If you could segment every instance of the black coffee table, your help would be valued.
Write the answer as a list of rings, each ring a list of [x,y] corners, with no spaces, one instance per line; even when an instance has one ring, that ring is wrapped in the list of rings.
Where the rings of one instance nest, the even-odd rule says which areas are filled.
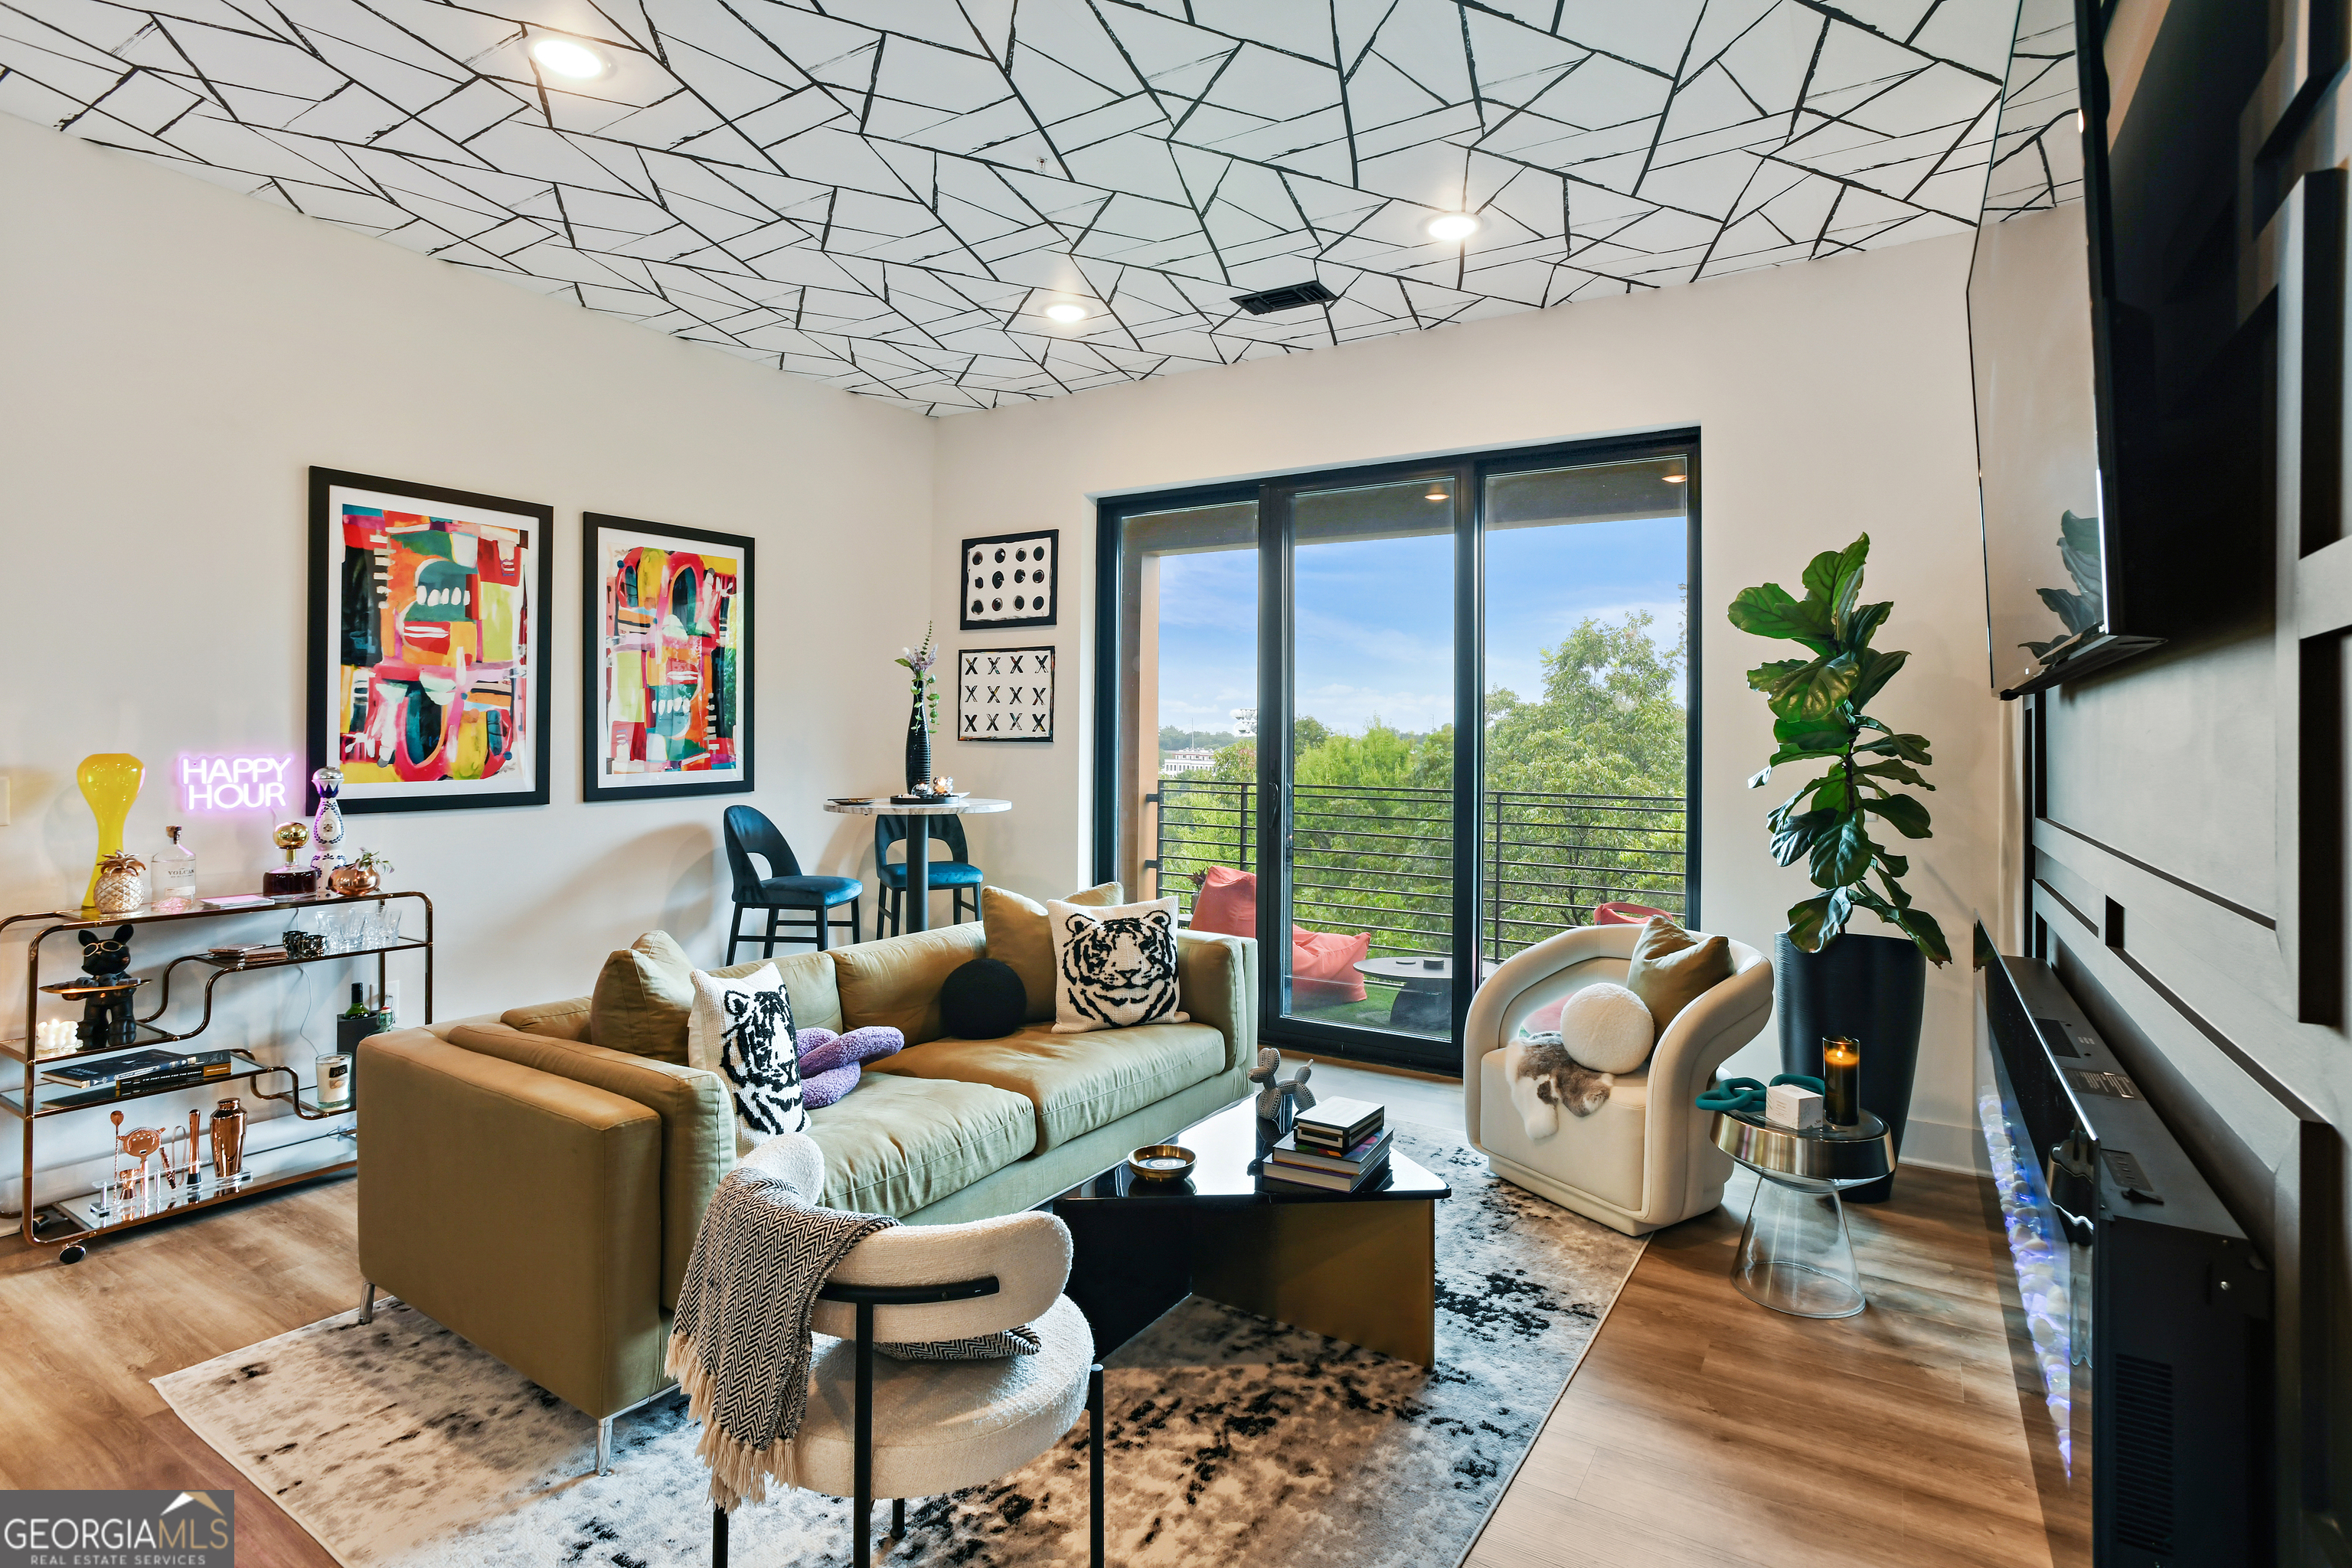
[[[1434,1204],[1452,1195],[1448,1184],[1401,1153],[1391,1152],[1385,1175],[1349,1194],[1263,1180],[1254,1100],[1246,1098],[1170,1138],[1199,1156],[1193,1173],[1184,1182],[1146,1181],[1122,1163],[1062,1193],[1047,1205],[1071,1229],[1076,1250],[1067,1292],[1089,1321],[1099,1357],[1108,1354],[1191,1294],[1199,1294],[1297,1327],[1425,1365],[1434,1358]]]

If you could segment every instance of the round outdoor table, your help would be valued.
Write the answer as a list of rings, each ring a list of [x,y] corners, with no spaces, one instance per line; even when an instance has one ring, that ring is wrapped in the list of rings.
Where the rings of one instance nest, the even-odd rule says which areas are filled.
[[[1822,1126],[1801,1130],[1769,1123],[1760,1113],[1717,1111],[1710,1131],[1715,1144],[1759,1178],[1732,1268],[1732,1282],[1748,1298],[1776,1311],[1807,1318],[1841,1318],[1860,1313],[1866,1305],[1839,1193],[1887,1176],[1894,1160],[1892,1141],[1882,1120],[1864,1110],[1856,1127]]]
[[[928,819],[934,816],[988,814],[1011,810],[1011,801],[969,796],[943,804],[907,805],[895,803],[886,798],[827,801],[825,810],[837,814],[898,817],[906,819],[907,873],[906,910],[901,929],[909,932],[928,930],[929,886]]]
[[[1402,985],[1391,1004],[1390,1022],[1399,1027],[1446,1029],[1451,1027],[1452,958],[1445,955],[1410,955],[1366,959],[1353,963],[1352,968],[1367,976],[1399,982]]]

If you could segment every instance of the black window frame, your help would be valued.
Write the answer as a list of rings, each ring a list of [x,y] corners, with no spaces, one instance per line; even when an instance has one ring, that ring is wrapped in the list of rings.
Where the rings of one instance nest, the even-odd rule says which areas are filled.
[[[1696,427],[1276,473],[1251,481],[1226,481],[1097,498],[1097,513],[1094,737],[1091,782],[1096,880],[1119,875],[1122,579],[1125,524],[1131,518],[1185,509],[1255,502],[1259,533],[1258,799],[1282,806],[1284,821],[1259,828],[1257,913],[1261,952],[1274,952],[1290,905],[1287,841],[1293,761],[1289,745],[1266,746],[1265,737],[1288,735],[1294,702],[1289,622],[1295,538],[1291,501],[1302,491],[1410,480],[1441,480],[1454,485],[1454,973],[1475,974],[1480,955],[1482,875],[1479,816],[1484,795],[1486,480],[1496,475],[1678,457],[1685,461],[1686,607],[1701,605],[1701,439]],[[1288,1016],[1284,966],[1261,959],[1260,1039],[1321,1054],[1459,1077],[1462,1031],[1475,985],[1454,986],[1451,1049],[1416,1050],[1402,1037]],[[1685,919],[1695,929],[1701,923],[1702,621],[1688,612],[1685,653],[1686,743],[1684,878]]]

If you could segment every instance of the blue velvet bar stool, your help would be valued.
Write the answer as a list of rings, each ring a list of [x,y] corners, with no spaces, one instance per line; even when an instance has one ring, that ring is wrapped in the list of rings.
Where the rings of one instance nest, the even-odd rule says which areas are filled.
[[[862,940],[860,910],[863,884],[854,878],[803,874],[792,848],[772,821],[752,806],[728,806],[723,816],[724,842],[732,880],[733,910],[726,963],[733,964],[740,942],[761,942],[763,956],[772,956],[777,942],[812,941],[819,952],[829,948],[829,931],[846,923],[853,945]],[[765,932],[741,933],[740,919],[747,909],[769,911]],[[764,858],[774,874],[761,879],[751,860],[754,854]],[[809,918],[781,928],[779,922],[786,911],[802,911]],[[831,921],[830,911],[845,903],[850,910],[847,922]]]
[[[932,891],[951,891],[951,921],[964,920],[967,902],[971,919],[980,918],[978,892],[984,879],[982,871],[970,862],[965,834],[960,816],[941,815],[929,818],[929,842],[945,845],[950,857],[946,861],[932,860],[928,870]],[[877,897],[877,937],[886,918],[894,935],[902,931],[907,873],[903,857],[894,863],[888,856],[892,846],[902,844],[908,835],[906,818],[877,816],[875,821],[875,850],[879,887]]]

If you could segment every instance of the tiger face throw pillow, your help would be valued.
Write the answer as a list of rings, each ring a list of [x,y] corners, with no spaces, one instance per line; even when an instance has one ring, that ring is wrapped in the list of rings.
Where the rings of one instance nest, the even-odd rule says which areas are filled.
[[[726,1079],[735,1110],[739,1154],[782,1131],[804,1131],[810,1124],[800,1078],[795,1033],[789,998],[778,971],[771,964],[741,978],[723,978],[698,970],[691,976],[696,994],[688,1032],[688,1065],[719,1073]]]
[[[1110,907],[1076,905],[1053,900],[1046,904],[1055,962],[1055,1032],[1071,1033],[1189,1020],[1178,1007],[1176,899],[1171,897],[1149,902]]]

